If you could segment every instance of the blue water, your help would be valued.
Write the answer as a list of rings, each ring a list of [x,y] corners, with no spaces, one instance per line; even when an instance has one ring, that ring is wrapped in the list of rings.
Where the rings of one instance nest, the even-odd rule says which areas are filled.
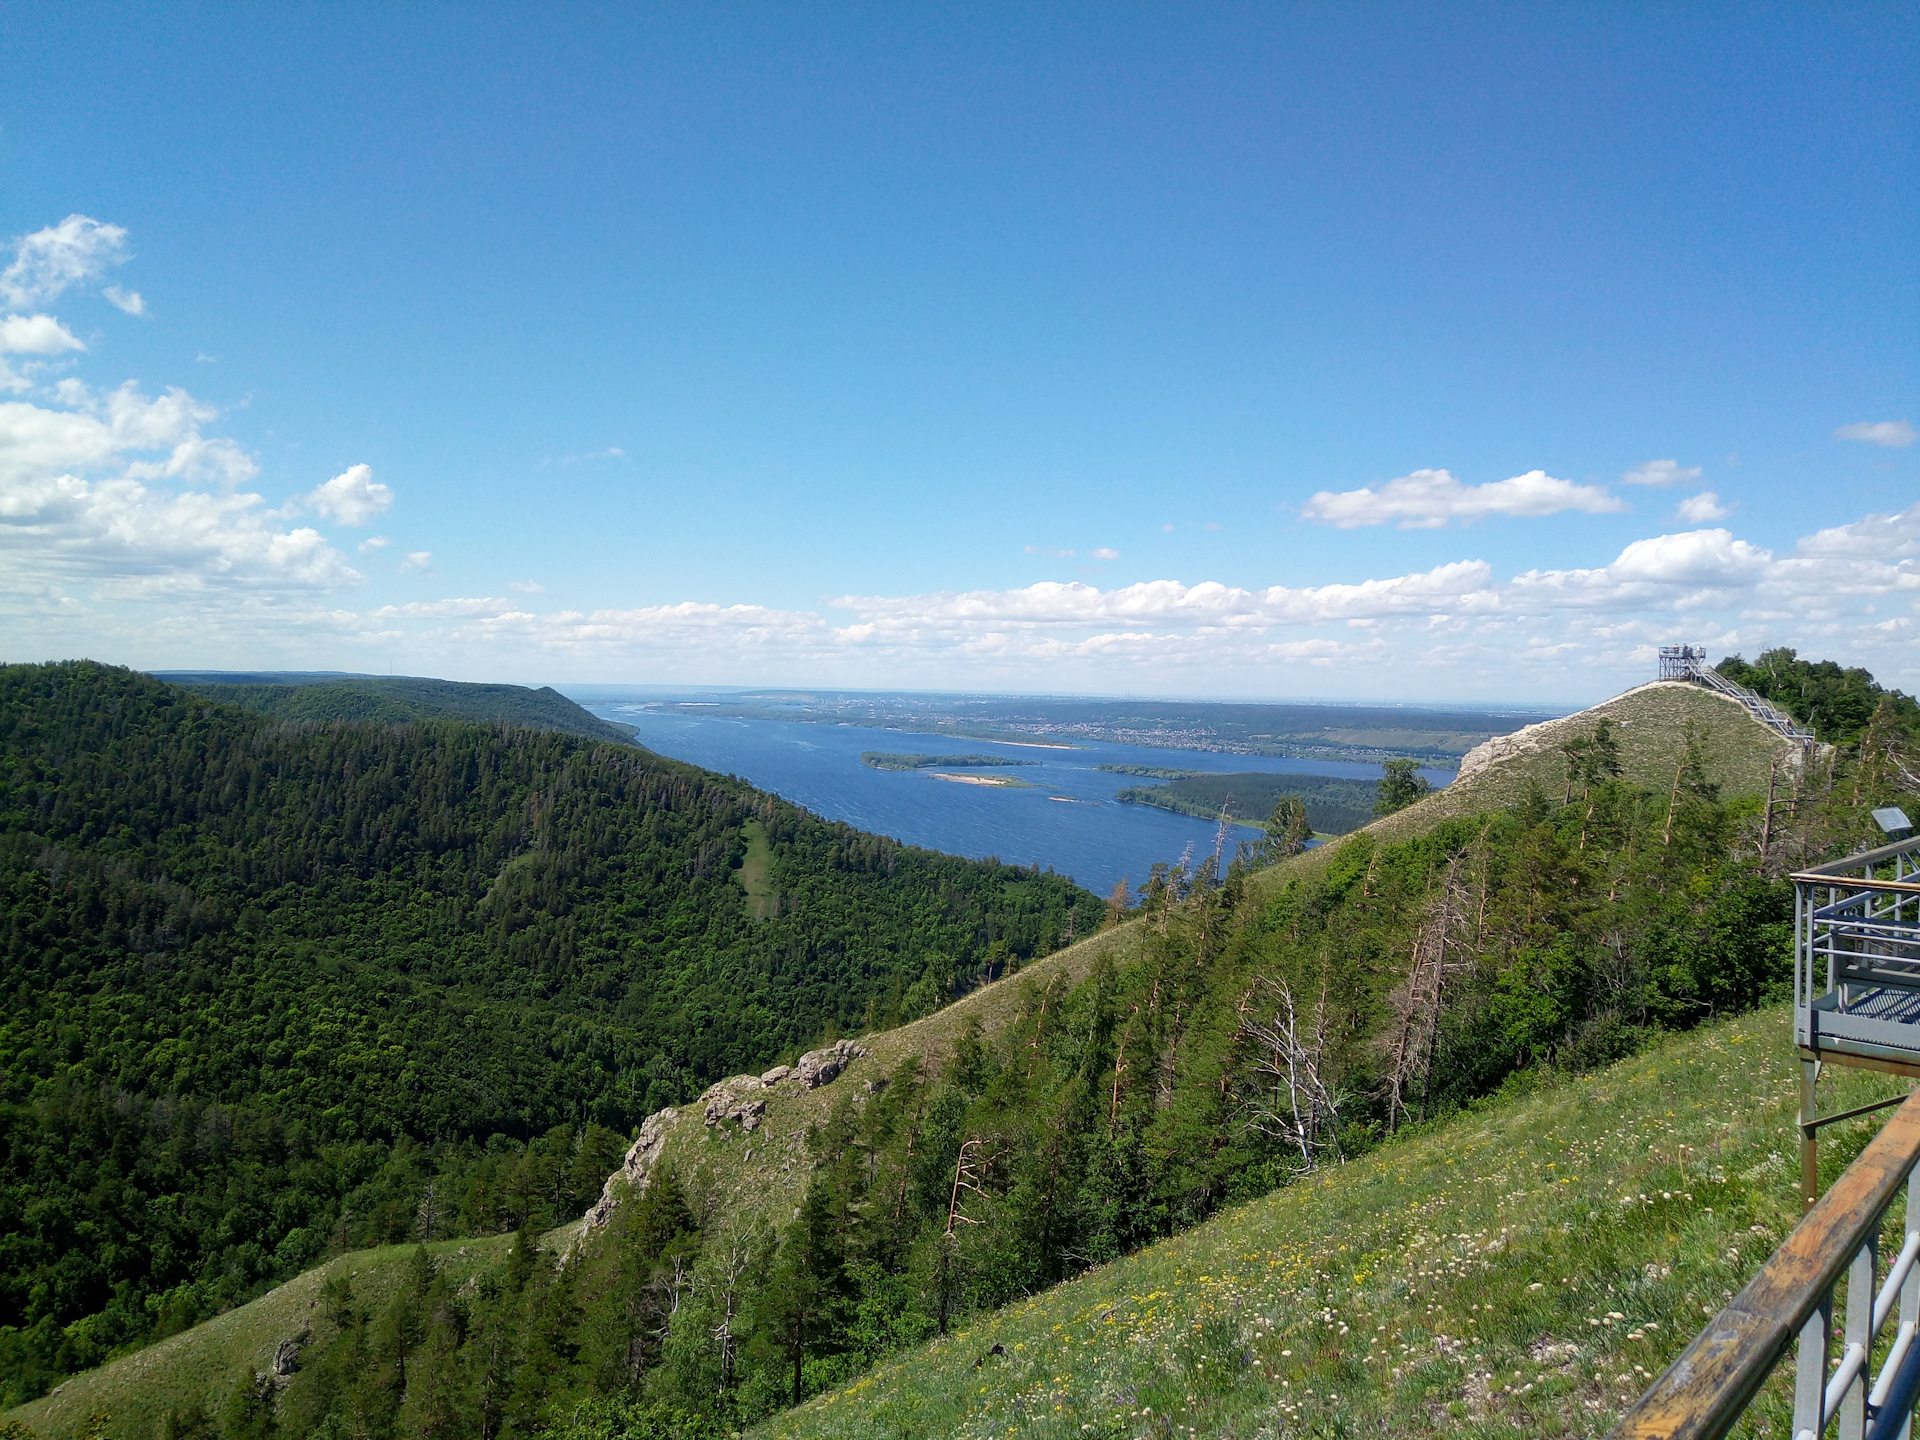
[[[1218,772],[1259,771],[1378,778],[1375,765],[1205,753],[1092,742],[1067,750],[854,726],[691,715],[653,709],[642,703],[581,699],[583,706],[602,718],[634,725],[638,742],[666,756],[740,778],[826,817],[912,844],[957,854],[1051,868],[1104,895],[1123,877],[1137,887],[1156,861],[1177,861],[1189,848],[1195,863],[1213,852],[1215,824],[1143,805],[1114,803],[1118,790],[1155,781],[1098,771],[1099,764],[1137,764]],[[1002,753],[1040,763],[974,773],[1007,775],[1028,782],[1033,789],[976,786],[941,780],[926,772],[881,772],[860,763],[862,751],[916,753]],[[1436,785],[1453,779],[1452,771],[1426,771]],[[1254,833],[1236,828],[1227,843]]]

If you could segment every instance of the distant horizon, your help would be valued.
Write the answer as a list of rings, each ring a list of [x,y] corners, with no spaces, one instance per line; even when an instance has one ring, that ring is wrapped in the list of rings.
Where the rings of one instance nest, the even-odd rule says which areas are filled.
[[[501,679],[473,680],[445,676],[359,672],[275,670],[246,667],[223,669],[185,667],[142,671],[170,682],[183,677],[246,676],[327,679],[410,679],[451,681],[457,683],[518,685],[528,689],[550,688],[573,699],[572,691],[744,694],[796,694],[1089,701],[1103,700],[1176,704],[1313,705],[1360,708],[1421,709],[1466,713],[1487,713],[1487,706],[1517,713],[1566,714],[1591,704],[1500,701],[1481,702],[1322,696],[1291,697],[1093,692],[781,685],[677,684],[665,682],[572,681]]]

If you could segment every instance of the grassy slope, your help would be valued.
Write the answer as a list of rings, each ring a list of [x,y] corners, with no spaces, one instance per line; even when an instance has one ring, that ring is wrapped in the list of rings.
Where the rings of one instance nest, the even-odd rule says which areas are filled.
[[[1390,842],[1420,834],[1446,818],[1509,807],[1522,799],[1532,781],[1558,801],[1567,780],[1567,763],[1559,747],[1566,741],[1591,734],[1600,716],[1612,721],[1626,781],[1660,794],[1668,790],[1684,751],[1686,726],[1691,722],[1703,739],[1709,774],[1727,798],[1765,794],[1775,761],[1786,762],[1795,748],[1749,716],[1737,702],[1688,682],[1654,682],[1631,690],[1576,715],[1535,725],[1490,742],[1493,754],[1485,764],[1463,768],[1458,780],[1409,807],[1355,832]],[[1322,874],[1341,844],[1353,842],[1351,837],[1315,849],[1285,865],[1261,873],[1261,884],[1280,884],[1290,877]]]
[[[380,1297],[398,1281],[413,1247],[398,1246],[350,1253],[300,1275],[250,1303],[115,1362],[70,1379],[47,1396],[6,1413],[4,1418],[28,1424],[36,1434],[51,1440],[78,1434],[93,1413],[109,1415],[108,1436],[149,1440],[169,1409],[204,1406],[210,1413],[218,1408],[242,1371],[266,1372],[281,1341],[304,1331],[327,1277],[342,1272],[352,1277],[357,1294]],[[501,1264],[512,1250],[512,1235],[440,1242],[428,1247],[439,1264],[462,1276]],[[564,1241],[572,1227],[543,1239],[543,1247]]]
[[[1598,1436],[1741,1284],[1797,1219],[1792,1052],[1787,1012],[1777,1009],[1699,1030],[1600,1073],[1460,1116],[1007,1309],[759,1427],[766,1440],[894,1440],[901,1436],[995,1437],[1365,1435]],[[1835,1075],[1824,1098],[1834,1109],[1901,1091],[1901,1081],[1854,1070]],[[1791,1368],[1778,1372],[1742,1433],[1785,1433]],[[1828,1182],[1883,1117],[1829,1129],[1824,1164]]]

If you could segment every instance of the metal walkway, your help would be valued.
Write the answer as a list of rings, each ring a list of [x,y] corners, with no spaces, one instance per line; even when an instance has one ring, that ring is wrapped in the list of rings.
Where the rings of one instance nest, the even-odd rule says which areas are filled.
[[[1681,645],[1660,647],[1660,678],[1664,680],[1695,680],[1738,702],[1757,720],[1785,738],[1804,747],[1813,745],[1815,737],[1812,732],[1760,695],[1724,677],[1705,662],[1706,653],[1703,647]]]
[[[1699,645],[1661,646],[1659,678],[1663,680],[1689,680],[1698,682],[1738,702],[1757,720],[1785,738],[1803,747],[1811,746],[1815,739],[1813,732],[1800,724],[1765,698],[1723,676],[1706,663],[1706,650]]]

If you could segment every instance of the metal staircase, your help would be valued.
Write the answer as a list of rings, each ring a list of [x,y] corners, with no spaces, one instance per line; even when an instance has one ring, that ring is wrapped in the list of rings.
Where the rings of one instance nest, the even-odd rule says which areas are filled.
[[[1815,741],[1814,734],[1760,695],[1727,679],[1706,663],[1704,646],[1677,645],[1660,647],[1660,680],[1694,680],[1738,702],[1757,720],[1788,740],[1803,747],[1810,747]]]

